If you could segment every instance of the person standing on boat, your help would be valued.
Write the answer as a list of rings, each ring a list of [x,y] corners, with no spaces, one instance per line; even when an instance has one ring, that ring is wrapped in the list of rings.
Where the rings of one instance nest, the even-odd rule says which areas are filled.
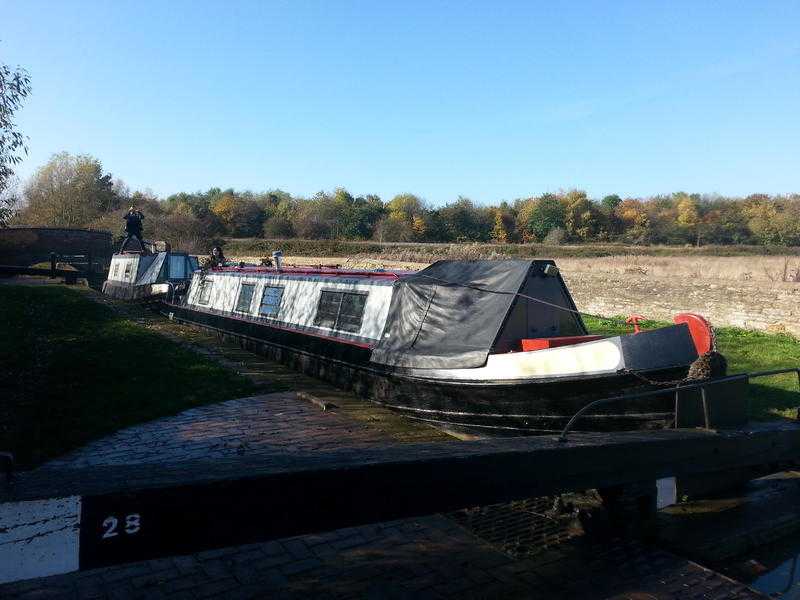
[[[211,254],[207,263],[209,268],[216,267],[220,267],[225,265],[226,259],[220,246],[214,246],[212,249]]]
[[[134,238],[138,239],[141,249],[144,250],[144,244],[142,236],[142,222],[144,218],[143,214],[132,205],[123,217],[126,222],[125,228],[126,236],[121,246],[120,251],[121,253],[130,239]]]

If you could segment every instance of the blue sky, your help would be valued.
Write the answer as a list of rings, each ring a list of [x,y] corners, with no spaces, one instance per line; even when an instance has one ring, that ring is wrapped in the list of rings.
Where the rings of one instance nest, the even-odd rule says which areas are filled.
[[[259,190],[278,187],[299,195],[343,185],[355,194],[415,192],[437,206],[465,194],[481,204],[578,186],[597,198],[609,193],[647,195],[681,190],[725,194],[800,192],[800,2],[568,2],[181,2],[1,1],[0,61],[28,68],[34,90],[17,122],[30,139],[30,155],[18,171],[24,179],[56,152],[89,153],[101,159],[106,169],[135,189],[150,188],[161,196],[215,186]]]

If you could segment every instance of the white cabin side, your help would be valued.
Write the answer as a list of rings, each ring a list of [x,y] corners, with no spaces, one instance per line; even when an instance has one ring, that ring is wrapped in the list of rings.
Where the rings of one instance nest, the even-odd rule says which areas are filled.
[[[196,309],[242,316],[280,325],[292,326],[325,334],[351,336],[376,341],[381,337],[387,317],[393,292],[393,280],[339,277],[283,275],[276,273],[216,272],[194,273],[185,304]],[[327,326],[317,318],[324,292],[340,292],[359,296],[355,303],[361,318],[356,330],[356,322],[352,319],[346,327]]]
[[[156,255],[124,254],[114,254],[112,258],[109,269],[107,280],[117,282],[134,284],[138,279],[140,274],[151,264]]]
[[[184,280],[189,278],[193,271],[199,268],[197,258],[183,253],[160,252],[146,255],[135,253],[113,254],[106,281],[135,285],[151,284],[167,280]]]

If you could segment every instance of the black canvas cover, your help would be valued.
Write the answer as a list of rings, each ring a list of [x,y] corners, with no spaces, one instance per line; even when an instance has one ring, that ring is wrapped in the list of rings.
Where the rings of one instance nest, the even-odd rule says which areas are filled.
[[[472,368],[484,365],[509,311],[534,264],[528,260],[505,260],[453,261],[446,260],[437,262],[417,273],[397,281],[382,338],[372,353],[370,361],[391,366],[438,369],[445,368]],[[504,293],[491,293],[474,288],[486,289]]]

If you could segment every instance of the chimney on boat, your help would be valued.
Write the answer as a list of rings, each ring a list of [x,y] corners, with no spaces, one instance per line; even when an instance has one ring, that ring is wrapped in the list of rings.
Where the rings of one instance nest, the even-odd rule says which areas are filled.
[[[283,254],[281,250],[277,250],[272,252],[272,256],[274,265],[276,270],[280,271],[282,267]]]

